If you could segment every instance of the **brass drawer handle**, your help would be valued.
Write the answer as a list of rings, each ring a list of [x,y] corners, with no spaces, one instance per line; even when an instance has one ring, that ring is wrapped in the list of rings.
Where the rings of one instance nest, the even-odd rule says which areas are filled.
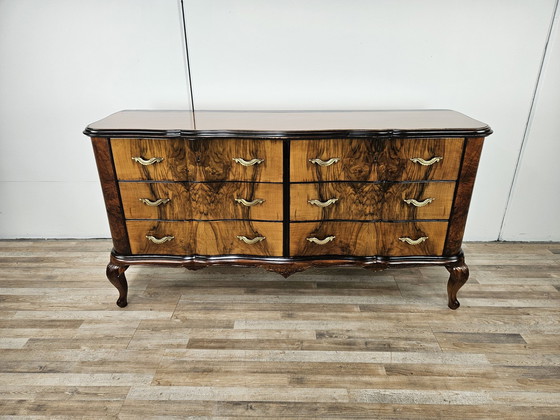
[[[156,244],[162,244],[166,242],[170,241],[174,239],[174,236],[165,236],[159,239],[151,235],[146,235],[146,238],[152,242]]]
[[[416,207],[422,207],[427,205],[431,203],[436,199],[434,198],[426,198],[426,199],[422,201],[418,201],[414,199],[405,199],[403,200],[405,203],[410,205],[411,204]]]
[[[401,241],[406,243],[410,245],[417,245],[426,241],[427,239],[428,241],[428,237],[424,236],[422,237],[417,238],[419,239],[414,240],[408,237],[403,237],[397,238]]]
[[[146,160],[141,157],[132,157],[132,161],[133,160],[138,163],[139,163],[144,166],[147,166],[162,162],[165,159],[161,157],[154,157],[147,160]]]
[[[308,202],[309,204],[317,206],[323,208],[327,207],[337,202],[338,200],[338,198],[332,198],[324,202],[314,199],[312,200],[308,200]]]
[[[247,244],[254,244],[265,240],[267,238],[260,236],[258,236],[252,239],[250,239],[245,236],[236,236],[236,238],[242,241]]]
[[[234,201],[248,207],[264,203],[266,201],[263,199],[259,199],[259,198],[252,201],[248,201],[242,198],[235,198]]]
[[[316,164],[320,166],[325,167],[330,166],[340,161],[340,158],[332,158],[326,161],[324,161],[318,158],[313,158],[315,159],[309,159],[309,162]]]
[[[321,240],[315,237],[312,237],[306,238],[308,241],[319,245],[323,245],[335,239],[335,238],[334,234],[333,236],[328,236]]]
[[[427,161],[423,159],[418,157],[412,158],[410,158],[411,161],[415,163],[418,163],[423,166],[430,166],[442,160],[444,158],[440,156],[437,156]]]
[[[237,163],[247,167],[249,166],[253,166],[257,164],[262,164],[260,163],[264,162],[264,159],[255,158],[248,161],[247,161],[242,158],[233,158],[233,160]]]
[[[168,203],[170,200],[169,198],[159,199],[152,201],[150,199],[144,198],[140,198],[139,201],[140,201],[146,205],[148,206],[155,207]]]

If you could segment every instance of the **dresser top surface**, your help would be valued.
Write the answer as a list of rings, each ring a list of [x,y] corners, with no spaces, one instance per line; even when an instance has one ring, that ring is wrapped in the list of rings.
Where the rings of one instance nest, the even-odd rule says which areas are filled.
[[[88,126],[84,133],[90,136],[120,136],[129,137],[133,136],[176,137],[180,136],[225,137],[255,136],[276,137],[327,135],[339,136],[368,135],[390,137],[433,136],[441,137],[450,136],[486,136],[493,133],[488,125],[453,110],[391,110],[369,111],[199,111],[125,110],[113,114]]]

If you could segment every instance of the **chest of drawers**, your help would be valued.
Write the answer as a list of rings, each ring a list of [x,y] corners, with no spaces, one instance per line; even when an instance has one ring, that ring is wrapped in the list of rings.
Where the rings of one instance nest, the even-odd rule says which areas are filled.
[[[448,307],[458,308],[457,292],[469,277],[461,246],[472,191],[484,138],[493,131],[485,124],[448,109],[418,111],[295,112],[157,111],[122,111],[88,126],[85,132],[92,140],[112,235],[113,247],[106,275],[119,292],[117,306],[126,307],[128,289],[125,271],[132,264],[176,265],[194,269],[215,265],[259,266],[286,276],[313,266],[360,266],[377,270],[395,266],[442,265],[450,272],[448,287]]]

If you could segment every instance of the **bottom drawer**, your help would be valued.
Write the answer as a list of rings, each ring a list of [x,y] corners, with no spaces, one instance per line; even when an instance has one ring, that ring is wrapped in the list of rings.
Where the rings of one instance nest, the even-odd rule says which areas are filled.
[[[338,255],[369,256],[375,255],[384,256],[409,256],[442,255],[447,229],[447,222],[385,222],[371,223],[349,222],[306,222],[302,223],[292,223],[290,227],[290,256]]]
[[[233,221],[203,222],[137,221],[127,221],[127,226],[132,254],[180,255],[221,255],[238,254],[268,256],[282,256],[282,223],[268,222]]]

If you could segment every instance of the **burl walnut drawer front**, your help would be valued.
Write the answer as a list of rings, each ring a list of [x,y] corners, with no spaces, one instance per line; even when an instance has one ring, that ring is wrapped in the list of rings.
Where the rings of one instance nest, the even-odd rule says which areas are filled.
[[[413,180],[457,180],[463,145],[463,138],[447,139],[340,139],[291,141],[290,178],[292,182],[343,181],[370,181],[385,180],[390,181]]]
[[[187,180],[187,164],[183,139],[111,139],[111,145],[113,158],[118,179],[123,180],[175,180],[180,181]]]
[[[282,185],[267,183],[214,182],[210,183],[173,182],[120,182],[119,185],[125,217],[129,219],[157,219],[176,220],[197,219],[201,220],[230,219],[282,220]]]
[[[290,228],[290,255],[295,256],[344,255],[365,256],[376,255],[385,256],[442,255],[447,227],[447,222],[403,222],[399,223],[383,222],[366,223],[354,222],[327,222],[307,223],[291,223]]]
[[[283,157],[282,140],[236,139],[205,139],[187,142],[188,150],[187,154],[189,179],[195,181],[211,181],[232,180],[262,182],[283,182]]]
[[[203,222],[153,221],[126,221],[132,254],[177,255],[219,255],[236,254],[266,256],[282,256],[282,223],[268,222],[228,221]]]
[[[332,182],[316,183],[292,184],[290,188],[291,202],[290,200],[291,220],[323,220],[330,219],[363,220],[400,220],[423,219],[447,219],[450,213],[455,187],[455,182],[382,183]]]
[[[282,142],[275,140],[215,139],[189,140],[185,139],[110,139],[118,180],[220,181],[282,182]]]

